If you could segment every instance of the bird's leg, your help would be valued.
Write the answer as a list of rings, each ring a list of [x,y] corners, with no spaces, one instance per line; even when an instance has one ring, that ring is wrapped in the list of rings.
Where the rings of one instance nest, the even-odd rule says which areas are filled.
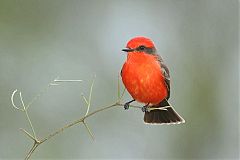
[[[134,99],[130,101],[125,103],[124,106],[125,111],[126,110],[130,108],[129,107],[130,103],[134,102],[136,100]]]
[[[149,104],[148,102],[147,104],[142,107],[142,111],[145,112],[149,112],[148,108]]]

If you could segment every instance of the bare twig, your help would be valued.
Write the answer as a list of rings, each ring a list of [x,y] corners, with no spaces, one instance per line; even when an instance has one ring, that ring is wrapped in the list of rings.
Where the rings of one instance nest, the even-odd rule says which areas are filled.
[[[34,139],[37,140],[36,134],[30,118],[28,113],[28,109],[25,105],[22,95],[22,94],[20,91],[19,94],[22,108],[16,106],[14,102],[14,95],[16,94],[17,90],[18,89],[14,90],[11,97],[11,101],[14,108],[18,110],[23,111],[25,114],[31,129],[33,134]],[[26,131],[27,130],[21,130],[24,131],[28,136],[32,137],[33,136]]]
[[[31,157],[32,153],[36,150],[35,149],[41,144],[36,141],[34,141],[34,143],[32,147],[27,154],[25,158],[25,160],[27,160]]]
[[[90,107],[91,106],[92,94],[94,83],[94,78],[93,80],[90,89],[88,99],[83,95],[82,94],[83,99],[87,106],[87,110],[84,116],[72,122],[67,124],[61,128],[60,128],[41,139],[38,139],[32,123],[28,113],[28,110],[30,106],[35,101],[44,93],[45,93],[50,86],[55,85],[59,85],[60,82],[80,82],[83,80],[60,80],[57,78],[50,83],[49,83],[47,87],[45,88],[30,101],[26,107],[23,99],[22,94],[22,93],[19,94],[22,106],[21,105],[22,108],[16,106],[14,102],[14,97],[17,91],[18,90],[14,90],[11,96],[11,101],[14,108],[21,111],[25,112],[28,122],[31,128],[32,134],[29,133],[29,132],[22,128],[19,129],[24,133],[33,141],[33,145],[30,149],[25,158],[27,160],[31,157],[33,153],[39,145],[50,139],[55,136],[61,133],[67,129],[78,124],[82,123],[93,140],[94,140],[94,137],[87,123],[86,124],[86,119],[96,114],[109,109],[119,106],[123,106],[124,105],[120,102],[125,92],[125,87],[122,93],[121,95],[120,92],[120,84],[118,81],[118,98],[116,102],[110,105],[104,106],[101,108],[89,113]],[[142,108],[140,107],[131,105],[132,108]]]
[[[19,92],[20,99],[23,107],[23,110],[27,110],[26,109],[23,99],[22,94],[23,93]]]
[[[23,100],[22,94],[20,91],[20,95],[19,93],[20,97],[20,99],[23,107],[23,111],[24,111],[26,116],[31,129],[33,134],[34,138],[37,139],[35,131],[30,118],[28,113],[28,109],[26,108]]]
[[[82,82],[82,80],[61,80],[55,79],[54,82]]]
[[[76,125],[76,124],[83,123],[85,126],[87,130],[93,139],[94,139],[93,135],[89,128],[84,121],[89,117],[90,117],[96,114],[97,113],[102,112],[102,111],[116,107],[123,106],[123,104],[117,103],[107,106],[101,108],[92,112],[85,116],[80,118],[77,120],[68,124],[61,128],[50,134],[44,138],[40,140],[38,140],[34,139],[34,144],[28,153],[25,159],[26,159],[26,160],[30,158],[32,154],[38,146],[48,140],[69,128]],[[32,140],[32,137],[31,138]]]
[[[83,123],[89,134],[91,136],[92,140],[94,140],[94,136],[89,127],[85,121],[81,122]]]
[[[114,105],[107,106],[94,111],[83,117],[79,118],[79,119],[68,124],[61,128],[50,134],[46,137],[41,140],[40,139],[40,143],[42,143],[58,134],[62,132],[66,129],[71,127],[82,122],[87,118],[99,112],[115,107],[120,105],[118,104],[112,104]]]
[[[34,141],[37,139],[34,137],[28,132],[24,129],[22,128],[19,129],[24,133],[30,138]]]
[[[87,110],[85,114],[85,116],[89,113],[90,105],[91,107],[92,93],[95,79],[96,75],[93,80],[91,85],[88,99],[87,104]],[[86,97],[85,100],[86,102]]]
[[[36,141],[37,139],[36,134],[32,123],[27,110],[25,108],[24,112],[25,110],[25,114],[29,123],[31,129],[34,137]]]
[[[125,87],[119,99],[118,100],[119,103],[122,99],[125,93],[126,89]]]

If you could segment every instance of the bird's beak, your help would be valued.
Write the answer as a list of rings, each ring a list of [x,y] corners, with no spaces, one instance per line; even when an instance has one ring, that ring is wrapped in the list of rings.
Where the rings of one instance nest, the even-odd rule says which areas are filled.
[[[133,52],[134,50],[135,49],[124,48],[126,49],[122,49],[122,51],[127,52]]]

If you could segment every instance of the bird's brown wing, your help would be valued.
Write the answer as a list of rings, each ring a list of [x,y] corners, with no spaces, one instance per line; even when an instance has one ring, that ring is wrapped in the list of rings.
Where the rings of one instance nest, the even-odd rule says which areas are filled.
[[[163,61],[160,55],[157,55],[158,60],[161,66],[162,73],[165,79],[165,83],[168,91],[168,94],[166,99],[168,100],[170,96],[170,77],[169,70],[165,63]]]

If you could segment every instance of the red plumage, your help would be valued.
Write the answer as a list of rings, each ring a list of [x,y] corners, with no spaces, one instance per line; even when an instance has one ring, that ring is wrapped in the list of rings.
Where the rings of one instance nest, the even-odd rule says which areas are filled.
[[[128,91],[132,96],[134,99],[140,102],[147,104],[147,103],[156,104],[160,103],[163,99],[167,97],[167,89],[165,84],[165,80],[163,76],[161,71],[161,67],[158,61],[156,56],[145,54],[147,53],[130,52],[132,53],[128,53],[127,61],[124,64],[122,70],[122,79],[125,86]]]
[[[149,39],[144,37],[137,37],[130,40],[127,44],[126,49],[123,49],[123,51],[128,52],[127,59],[122,68],[121,74],[122,76],[122,80],[126,88],[134,100],[128,102],[123,106],[127,109],[130,103],[135,100],[145,104],[144,108],[145,107],[152,108],[157,108],[150,111],[145,112],[144,120],[146,123],[157,124],[161,124],[165,123],[170,124],[181,123],[185,122],[183,118],[179,115],[167,101],[170,96],[170,80],[169,71],[167,67],[163,62],[162,58],[157,54],[156,49],[153,42]],[[143,108],[144,112],[146,110]]]

